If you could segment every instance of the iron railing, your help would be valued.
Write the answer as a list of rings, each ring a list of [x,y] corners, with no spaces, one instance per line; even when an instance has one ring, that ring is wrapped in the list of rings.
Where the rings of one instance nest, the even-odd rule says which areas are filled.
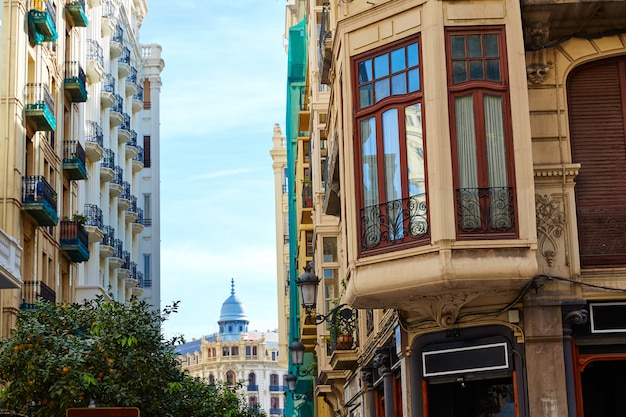
[[[131,268],[131,263],[130,259],[131,259],[129,251],[124,250],[123,249],[121,258],[123,261],[122,269],[130,270]]]
[[[26,105],[38,105],[45,104],[50,112],[54,114],[54,108],[55,102],[48,88],[45,84],[41,83],[30,83],[26,85]]]
[[[44,283],[40,281],[23,281],[21,292],[22,301],[21,308],[22,310],[34,308],[36,301],[41,300],[51,302],[56,302],[56,292]]]
[[[117,61],[122,63],[130,66],[131,53],[129,48],[124,46],[122,54]]]
[[[131,120],[130,115],[129,115],[126,113],[122,113],[123,119],[122,124],[121,122],[120,129],[121,129],[129,131],[131,130]]]
[[[103,167],[108,168],[114,170],[115,168],[115,153],[112,149],[105,148],[104,150],[104,154],[103,158],[100,162],[102,168]]]
[[[114,20],[115,20],[116,16],[116,7],[113,2],[113,1],[109,0],[105,0],[102,4],[102,16],[109,19]]]
[[[84,86],[86,83],[86,75],[79,61],[69,61],[65,63],[65,78],[78,78]]]
[[[88,142],[97,143],[101,147],[103,147],[103,130],[97,122],[93,121],[86,121],[85,126],[85,141]]]
[[[129,146],[137,147],[137,132],[133,130],[130,130],[130,138],[126,145]]]
[[[457,227],[460,235],[495,234],[510,234],[515,232],[513,192],[511,187],[493,187],[491,188],[460,188],[456,190],[457,218]]]
[[[117,112],[119,113],[123,113],[123,107],[124,109],[123,102],[123,98],[118,94],[114,94],[115,102],[111,107],[111,111]]]
[[[138,207],[137,208],[137,212],[136,210],[137,218],[133,223],[139,224],[143,225],[144,221],[143,216],[143,209]]]
[[[121,239],[115,238],[114,237],[113,244],[114,252],[113,257],[115,257],[123,260],[123,243]]]
[[[87,39],[87,60],[97,62],[100,66],[100,67],[104,68],[104,57],[103,50],[101,46],[97,40],[91,39]]]
[[[137,155],[132,158],[135,162],[136,161],[143,163],[144,161],[144,152],[143,147],[139,146],[135,146],[137,147]]]
[[[120,196],[120,198],[128,200],[130,200],[131,196],[131,186],[129,182],[127,181],[123,181],[121,185],[122,185],[122,192]]]
[[[378,205],[361,208],[360,215],[361,250],[365,252],[369,250],[377,249],[399,244],[429,239],[430,233],[427,212],[426,193],[407,198],[389,201]]]
[[[103,214],[102,209],[97,206],[98,205],[86,203],[84,206],[84,214],[87,218],[85,225],[89,226],[93,226],[98,228],[102,230],[103,228]]]
[[[111,182],[118,185],[123,186],[124,181],[123,176],[123,169],[119,166],[115,166],[114,169],[115,174],[113,179]]]
[[[329,355],[336,350],[352,350],[358,348],[358,329],[356,325],[358,317],[358,310],[346,306],[332,311],[328,321],[330,335],[330,339],[327,345],[327,352]]]
[[[74,140],[67,140],[63,142],[63,162],[69,162],[73,160],[77,159],[83,163],[84,166],[86,158],[84,147],[78,141]]]
[[[43,176],[25,176],[23,179],[23,188],[22,201],[25,203],[44,202],[51,206],[56,213],[57,207],[57,194],[56,192]]]
[[[115,229],[111,226],[106,225],[102,226],[103,233],[103,237],[101,241],[101,244],[106,246],[115,247]]]
[[[137,91],[132,97],[132,99],[133,99],[143,102],[144,96],[144,91],[142,86],[138,86],[138,90]]]
[[[115,28],[113,33],[111,36],[111,41],[117,42],[121,44],[125,43],[124,42],[124,32],[122,27],[118,24]]]
[[[103,91],[114,94],[115,92],[115,78],[110,73],[106,73],[104,76],[104,80],[102,82],[102,91]]]

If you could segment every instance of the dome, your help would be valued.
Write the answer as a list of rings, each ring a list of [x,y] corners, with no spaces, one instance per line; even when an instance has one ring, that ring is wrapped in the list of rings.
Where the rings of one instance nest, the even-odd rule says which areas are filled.
[[[221,311],[220,318],[218,323],[221,323],[233,321],[243,321],[248,322],[246,313],[244,305],[239,298],[235,295],[234,284],[234,280],[231,280],[231,293],[230,297],[226,299],[222,306]]]

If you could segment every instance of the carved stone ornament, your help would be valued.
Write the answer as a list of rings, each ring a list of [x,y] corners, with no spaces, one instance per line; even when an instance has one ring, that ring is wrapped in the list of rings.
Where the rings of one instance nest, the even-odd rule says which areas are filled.
[[[566,222],[566,218],[565,214],[561,209],[561,201],[552,199],[551,195],[536,195],[536,216],[538,244],[539,253],[545,258],[548,266],[552,266],[555,258],[559,251],[558,239],[562,236]]]
[[[536,84],[541,84],[544,80],[554,63],[550,62],[544,63],[546,64],[540,63],[531,64],[526,68],[527,74],[527,78],[531,83]]]
[[[426,315],[431,316],[441,328],[449,328],[455,325],[461,308],[468,303],[479,297],[480,293],[478,292],[465,293],[461,292],[456,292],[441,295],[420,297],[414,301],[416,306],[411,309],[415,309]]]
[[[571,329],[572,325],[583,325],[587,323],[589,315],[587,309],[581,309],[575,310],[569,312],[564,316],[563,321],[563,328]]]

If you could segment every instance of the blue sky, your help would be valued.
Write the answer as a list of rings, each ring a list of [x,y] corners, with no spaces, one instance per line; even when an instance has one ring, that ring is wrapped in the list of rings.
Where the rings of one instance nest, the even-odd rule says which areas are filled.
[[[273,127],[276,122],[284,129],[286,77],[286,55],[283,41],[285,8],[285,0],[179,0],[148,0],[149,13],[141,28],[140,40],[142,44],[157,43],[162,45],[165,68],[162,73],[161,114],[161,305],[165,306],[176,300],[181,300],[179,311],[166,322],[164,331],[167,338],[180,333],[188,340],[217,331],[221,305],[230,294],[230,280],[234,277],[237,296],[245,303],[251,330],[264,331],[277,328],[274,198],[272,162],[269,152],[272,146]]]

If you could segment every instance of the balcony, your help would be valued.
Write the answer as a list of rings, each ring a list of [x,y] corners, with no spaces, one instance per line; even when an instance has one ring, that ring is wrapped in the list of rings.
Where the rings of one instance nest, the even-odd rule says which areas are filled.
[[[86,153],[79,141],[71,140],[69,141],[64,141],[63,154],[63,171],[70,180],[82,180],[87,179],[87,173],[85,163]]]
[[[88,19],[85,13],[85,0],[71,0],[65,7],[67,13],[70,17],[75,27],[88,27]]]
[[[143,147],[139,146],[136,147],[137,151],[136,155],[132,158],[132,169],[133,173],[136,173],[140,171],[144,168],[144,161],[143,163],[144,156],[144,152]]]
[[[137,273],[137,267],[136,263],[131,261],[130,264],[128,277],[125,280],[125,285],[127,289],[131,289],[138,286]]]
[[[144,223],[143,214],[143,209],[139,208],[137,208],[136,215],[136,219],[132,222],[131,226],[132,232],[133,234],[137,234],[142,232],[144,228],[143,221]]]
[[[131,159],[138,155],[137,136],[137,132],[131,129],[130,133],[130,137],[128,141],[126,142],[125,151],[126,157],[127,159]]]
[[[102,84],[101,93],[101,105],[103,109],[108,108],[112,106],[116,103],[115,84],[115,78],[111,74],[107,73],[104,77]]]
[[[67,254],[74,263],[78,263],[83,262],[89,259],[90,255],[88,247],[89,240],[88,235],[82,224],[76,220],[61,220],[60,225],[60,249]]]
[[[330,29],[330,5],[326,3],[323,7],[321,16],[320,25],[318,46],[319,54],[318,53],[319,60],[318,64],[321,84],[329,85],[331,84],[330,75],[330,69],[332,65],[332,42],[333,44],[332,32]]]
[[[111,269],[117,269],[123,266],[124,263],[123,258],[123,242],[119,239],[115,238],[113,241],[113,254],[109,258],[109,265]]]
[[[122,211],[129,209],[131,205],[131,190],[130,183],[126,181],[122,181],[122,191],[117,200],[119,210]]]
[[[57,206],[57,193],[46,180],[43,176],[23,176],[22,202],[24,211],[34,218],[39,226],[54,226],[58,223]]]
[[[271,385],[273,384],[269,385],[269,391],[272,392],[285,392],[287,391],[287,387],[283,385]]]
[[[37,45],[43,42],[55,42],[58,36],[55,23],[56,21],[56,11],[51,1],[49,0],[30,0],[30,9],[28,13],[28,27],[30,39],[32,44]]]
[[[123,99],[119,94],[114,94],[115,103],[111,107],[109,113],[110,124],[112,128],[113,127],[119,126],[123,123],[124,119],[123,107]]]
[[[54,290],[41,281],[25,281],[22,286],[21,293],[22,302],[20,306],[20,310],[31,310],[35,309],[35,303],[38,301],[56,302],[56,294]]]
[[[115,178],[115,166],[114,162],[115,158],[115,153],[110,149],[104,149],[104,154],[103,158],[100,162],[100,181],[103,183],[111,181]]]
[[[72,102],[83,102],[87,101],[88,95],[86,87],[86,75],[80,63],[76,61],[65,62],[65,72],[64,87],[65,91],[69,93]]]
[[[358,357],[356,350],[358,346],[358,334],[356,325],[357,323],[358,311],[349,307],[345,307],[340,309],[333,311],[329,320],[330,339],[327,345],[327,352],[330,357],[330,365],[335,370],[349,370],[356,366]]]
[[[138,112],[144,108],[143,99],[144,101],[144,93],[143,88],[142,86],[138,86],[138,90],[137,91],[132,97],[132,109],[133,113],[134,113]]]
[[[280,408],[270,408],[269,413],[271,415],[277,415],[282,416],[284,412],[284,409]]]
[[[102,227],[103,235],[102,239],[100,243],[100,257],[104,259],[113,256],[115,252],[115,230],[112,226],[104,225]]]
[[[139,87],[137,83],[137,70],[133,67],[131,67],[130,72],[130,74],[126,77],[125,84],[125,88],[126,96],[133,96],[138,91]]]
[[[137,284],[136,286],[132,288],[132,295],[137,297],[141,296],[144,292],[144,279],[143,274],[141,271],[137,271],[135,276],[134,279],[136,280]]]
[[[101,36],[104,38],[110,36],[114,32],[116,28],[117,14],[117,10],[112,0],[106,0],[102,3],[101,32]]]
[[[113,170],[115,174],[109,185],[109,188],[111,197],[117,197],[122,195],[124,179],[123,178],[123,169],[119,166],[115,166]]]
[[[119,144],[123,144],[128,142],[131,138],[131,119],[129,115],[125,113],[122,113],[122,121],[118,129],[118,140]]]
[[[85,151],[87,159],[92,162],[97,162],[101,160],[104,155],[103,140],[103,132],[101,127],[97,122],[87,120],[85,126]]]
[[[25,117],[27,123],[31,124],[36,131],[56,131],[56,119],[54,114],[55,102],[46,85],[39,83],[30,83],[26,85],[26,96]]]
[[[118,274],[117,274],[119,278],[126,279],[130,277],[131,271],[131,267],[130,254],[127,250],[122,250],[121,258],[122,262],[118,269]]]
[[[247,391],[250,392],[258,392],[259,388],[257,384],[248,384],[247,387]]]
[[[118,77],[121,79],[127,77],[131,72],[131,53],[129,47],[124,47],[121,55],[118,60]]]
[[[93,84],[99,82],[103,79],[104,75],[104,65],[103,50],[100,44],[96,40],[92,39],[87,39],[87,68],[86,73],[88,81]]]
[[[96,243],[102,241],[104,235],[103,228],[103,214],[101,209],[97,205],[93,204],[85,204],[84,209],[84,214],[87,219],[84,226],[86,233],[87,231],[88,239],[89,243]]]
[[[113,59],[117,58],[123,54],[124,48],[123,43],[124,45],[124,33],[122,27],[119,25],[117,25],[114,30],[111,36],[110,43],[110,58]]]
[[[421,194],[404,199],[389,201],[382,204],[361,208],[360,213],[360,240],[361,254],[365,256],[378,253],[382,250],[392,248],[396,251],[398,246],[413,245],[417,242],[429,243],[430,235],[427,212],[426,195]]]
[[[13,288],[13,289],[22,287],[21,276],[22,256],[23,250],[18,241],[14,238],[6,233],[0,227],[0,288],[5,289]]]

